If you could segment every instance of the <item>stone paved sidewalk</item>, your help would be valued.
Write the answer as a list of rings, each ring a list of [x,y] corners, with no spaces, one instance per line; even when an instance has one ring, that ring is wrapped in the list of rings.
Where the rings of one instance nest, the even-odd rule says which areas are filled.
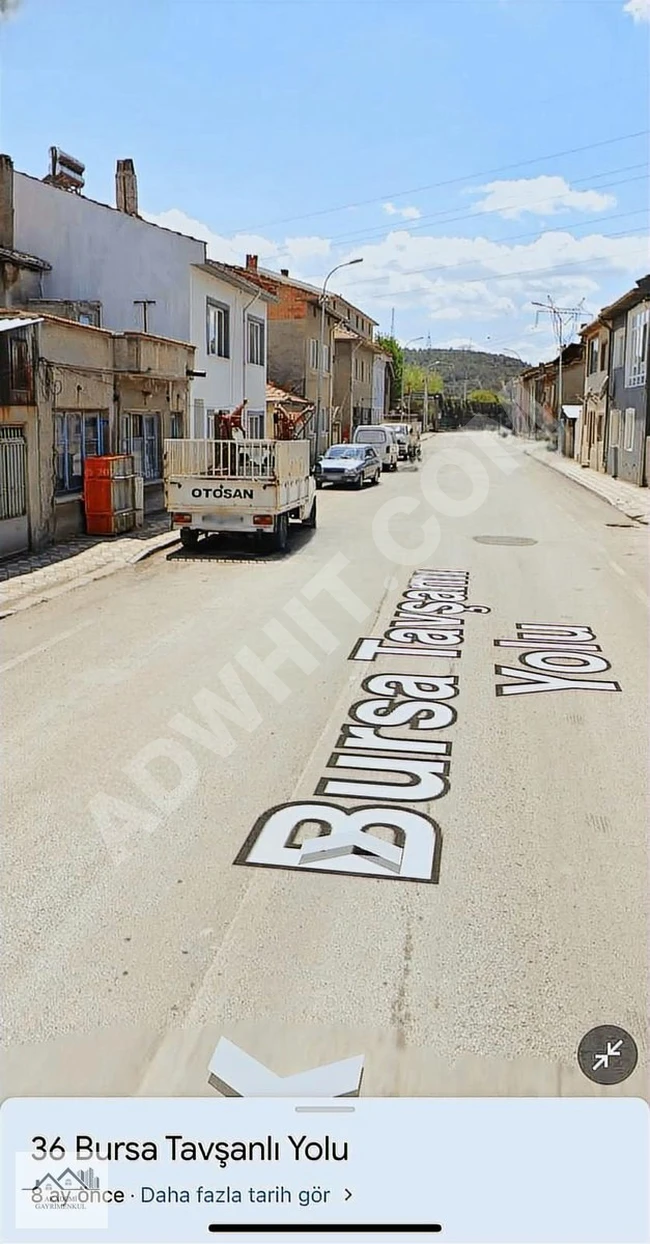
[[[170,531],[168,514],[153,516],[141,529],[120,537],[97,537],[82,535],[58,543],[38,553],[23,555],[0,564],[0,613],[4,615],[22,610],[76,587],[112,573],[178,541],[178,533]]]
[[[650,520],[650,489],[638,486],[596,471],[590,468],[582,467],[574,460],[564,458],[556,452],[548,450],[545,442],[525,448],[525,453],[592,491],[629,518],[647,526]]]

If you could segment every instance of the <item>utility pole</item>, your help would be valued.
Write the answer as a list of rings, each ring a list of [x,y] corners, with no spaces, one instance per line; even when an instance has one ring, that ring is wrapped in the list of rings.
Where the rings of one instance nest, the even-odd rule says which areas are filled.
[[[469,358],[466,356],[465,369],[465,375],[463,389],[463,401],[465,405],[467,401],[469,366]],[[473,343],[470,338],[467,345],[467,351],[469,352],[472,348]]]
[[[575,328],[579,318],[584,314],[584,298],[577,307],[564,308],[557,305],[549,294],[546,303],[535,302],[531,304],[538,308],[535,323],[536,327],[541,313],[549,313],[558,350],[558,385],[556,427],[557,449],[559,449],[559,431],[561,420],[563,404],[563,353],[566,345],[575,332]],[[564,331],[569,327],[568,339]]]
[[[316,433],[316,458],[320,458],[320,450],[322,426],[322,395],[323,365],[325,341],[326,304],[328,282],[334,273],[345,267],[351,266],[363,262],[363,258],[357,258],[337,265],[328,273],[324,281],[320,297],[320,331],[318,348],[317,371]],[[329,364],[330,374],[333,367],[333,360],[330,356]]]
[[[409,340],[402,349],[402,375],[401,382],[400,407],[403,413],[404,407],[404,395],[405,381],[404,377],[405,361],[404,355],[409,346],[415,343],[415,342],[423,340],[422,335]],[[410,394],[409,396],[409,414],[410,412]]]
[[[148,334],[148,308],[157,304],[154,300],[134,300],[134,305],[142,306],[143,324],[143,332]]]
[[[391,313],[391,319],[390,336],[392,340],[394,340],[395,324],[395,309],[393,306]]]

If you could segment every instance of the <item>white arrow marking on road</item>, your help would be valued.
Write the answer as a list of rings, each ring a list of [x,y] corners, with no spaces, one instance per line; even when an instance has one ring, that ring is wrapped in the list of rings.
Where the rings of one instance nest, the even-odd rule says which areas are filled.
[[[302,847],[299,860],[300,864],[309,864],[317,861],[341,857],[358,853],[370,857],[391,872],[399,875],[403,854],[402,849],[365,832],[353,828],[343,830],[305,841]]]
[[[209,1065],[209,1084],[225,1096],[246,1097],[336,1097],[359,1096],[364,1063],[363,1056],[354,1057],[286,1077],[276,1075],[261,1063],[225,1038],[220,1038]]]

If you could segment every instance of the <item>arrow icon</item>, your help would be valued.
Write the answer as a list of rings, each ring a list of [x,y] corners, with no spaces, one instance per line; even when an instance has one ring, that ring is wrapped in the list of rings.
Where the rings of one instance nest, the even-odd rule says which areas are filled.
[[[285,1077],[275,1074],[260,1062],[225,1038],[220,1038],[208,1067],[210,1085],[225,1096],[233,1097],[338,1097],[359,1096],[364,1065],[364,1056],[354,1057]]]
[[[608,1068],[610,1058],[621,1058],[621,1053],[622,1039],[614,1043],[608,1041],[606,1051],[602,1053],[597,1054],[593,1066],[594,1071],[600,1069],[601,1067]]]
[[[352,1196],[352,1192],[346,1188],[344,1191],[345,1191],[345,1200],[348,1201]]]

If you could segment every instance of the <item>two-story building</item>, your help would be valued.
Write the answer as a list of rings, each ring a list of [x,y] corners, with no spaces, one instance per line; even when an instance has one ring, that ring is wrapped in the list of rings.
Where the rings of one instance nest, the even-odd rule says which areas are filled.
[[[0,309],[0,557],[42,547],[53,540],[84,530],[83,488],[85,460],[94,455],[112,453],[132,453],[137,471],[152,482],[144,487],[144,511],[162,508],[159,480],[162,470],[163,439],[187,435],[190,375],[194,368],[194,346],[139,332],[116,333],[62,317]]]
[[[333,401],[336,414],[333,425],[333,440],[351,440],[355,429],[358,425],[381,422],[389,410],[390,383],[390,357],[371,339],[345,326],[341,325],[334,330],[334,358]]]
[[[612,475],[639,485],[647,485],[649,472],[650,418],[650,391],[648,382],[650,339],[650,274],[638,281],[633,289],[601,311],[600,319],[609,332],[609,369],[607,434],[605,448],[607,471]]]
[[[316,441],[321,448],[331,440],[333,422],[336,416],[333,403],[333,384],[334,330],[343,320],[342,313],[334,309],[333,300],[327,298],[324,308],[324,325],[321,324],[321,290],[290,276],[288,269],[283,269],[278,273],[259,267],[258,255],[247,255],[246,260],[246,277],[263,289],[273,287],[275,298],[268,309],[268,377],[272,384],[305,400],[316,408],[320,405],[320,430],[312,420],[309,432],[316,452]],[[324,331],[321,356],[321,327]]]
[[[577,441],[577,457],[582,465],[600,471],[606,471],[605,451],[608,402],[608,379],[609,333],[607,326],[599,316],[580,331],[585,357],[585,373],[582,415],[579,421]]]
[[[376,322],[340,294],[327,292],[324,299],[322,289],[292,277],[286,268],[277,273],[260,267],[257,255],[247,255],[246,276],[262,284],[270,282],[278,300],[269,306],[269,378],[272,383],[302,398],[320,409],[321,423],[319,442],[320,448],[351,433],[354,423],[378,421],[387,408],[387,380],[388,356],[375,345],[373,338]],[[321,332],[323,337],[321,358]]]
[[[230,411],[246,400],[250,434],[257,435],[264,424],[266,406],[267,308],[276,299],[270,283],[263,288],[249,280],[245,270],[209,259],[206,243],[146,221],[139,213],[137,180],[132,160],[118,160],[116,174],[116,204],[111,206],[93,201],[79,192],[57,183],[53,174],[42,180],[16,171],[8,155],[0,158],[0,247],[24,259],[21,291],[27,288],[32,261],[29,300],[19,303],[38,314],[40,309],[75,308],[73,318],[118,332],[139,331],[195,345],[195,358],[191,389],[191,434],[200,437],[211,434],[216,413]]]

